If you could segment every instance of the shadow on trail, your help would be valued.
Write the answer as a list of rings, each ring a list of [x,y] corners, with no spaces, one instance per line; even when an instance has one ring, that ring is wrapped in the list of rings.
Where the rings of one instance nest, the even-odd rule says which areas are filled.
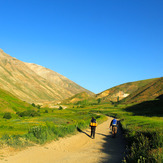
[[[100,134],[104,136],[103,141],[104,139],[104,143],[103,143],[101,151],[102,151],[102,152],[107,154],[107,157],[103,158],[102,158],[100,162],[103,163],[121,163],[125,155],[125,141],[122,135],[122,131],[120,127],[118,127],[118,131],[116,137],[112,137],[111,131],[110,130],[110,135],[108,135]],[[99,134],[98,132],[97,134]]]
[[[101,152],[106,154],[107,156],[103,158],[102,157],[100,163],[121,163],[125,155],[125,141],[122,135],[122,131],[120,126],[119,128],[120,124],[118,127],[118,131],[116,137],[112,137],[111,131],[112,130],[108,131],[108,135],[102,133],[96,132],[96,135],[100,135],[103,136],[104,143],[102,145]],[[78,132],[82,133],[91,138],[91,137],[87,132],[87,131],[85,132],[79,128],[77,127]]]
[[[91,136],[82,130],[78,127],[77,126],[77,131],[83,133],[89,137],[91,138]]]
[[[91,138],[91,136],[90,135],[79,128],[77,126],[77,131],[81,133],[83,133],[89,137]],[[95,132],[97,133],[94,134],[105,136],[107,136],[107,135],[100,133]]]
[[[101,133],[100,133],[95,133],[98,135],[107,136],[105,137],[109,136]]]

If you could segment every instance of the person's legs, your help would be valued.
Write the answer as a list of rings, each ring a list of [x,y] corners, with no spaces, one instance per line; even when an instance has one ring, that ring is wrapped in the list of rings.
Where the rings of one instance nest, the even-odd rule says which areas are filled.
[[[117,131],[117,126],[112,126],[112,134],[115,138]]]
[[[114,133],[114,126],[112,126],[112,136]]]
[[[93,135],[93,126],[91,126],[91,139]]]
[[[117,125],[115,128],[115,134],[117,134]]]
[[[94,125],[93,130],[93,138],[95,138],[95,133],[96,127]]]

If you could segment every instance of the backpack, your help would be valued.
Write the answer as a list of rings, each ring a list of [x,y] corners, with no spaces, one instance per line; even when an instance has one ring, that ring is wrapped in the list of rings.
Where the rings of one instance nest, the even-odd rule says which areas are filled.
[[[96,119],[92,119],[90,125],[91,126],[97,126]]]
[[[117,125],[117,121],[118,120],[114,119],[113,118],[112,125]]]

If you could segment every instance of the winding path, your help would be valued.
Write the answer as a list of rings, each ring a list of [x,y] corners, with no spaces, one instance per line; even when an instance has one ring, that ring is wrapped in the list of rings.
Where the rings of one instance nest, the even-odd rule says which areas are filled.
[[[89,137],[90,133],[90,129],[88,129],[70,137],[62,138],[49,144],[47,144],[43,146],[35,146],[19,152],[0,161],[0,163],[109,163],[107,162],[114,163],[120,163],[123,158],[125,149],[125,143],[121,133],[120,128],[119,130],[116,138],[112,138],[111,136],[111,132],[108,127],[112,119],[109,116],[108,120],[98,126],[96,130],[96,138],[92,139]]]

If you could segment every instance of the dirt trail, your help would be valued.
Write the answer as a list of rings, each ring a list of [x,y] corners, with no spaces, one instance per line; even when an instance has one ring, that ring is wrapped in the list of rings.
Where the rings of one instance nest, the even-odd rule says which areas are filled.
[[[96,130],[96,138],[92,140],[89,136],[90,134],[90,129],[88,129],[84,131],[80,131],[80,133],[76,135],[70,136],[72,137],[61,138],[60,140],[56,141],[53,142],[40,147],[40,146],[31,147],[25,150],[19,152],[0,161],[0,163],[35,163],[109,163],[107,162],[114,163],[120,163],[123,158],[124,153],[125,149],[125,143],[122,137],[121,132],[119,129],[116,139],[111,137],[111,132],[108,128],[112,118],[107,118],[109,119],[105,122],[99,125]]]

